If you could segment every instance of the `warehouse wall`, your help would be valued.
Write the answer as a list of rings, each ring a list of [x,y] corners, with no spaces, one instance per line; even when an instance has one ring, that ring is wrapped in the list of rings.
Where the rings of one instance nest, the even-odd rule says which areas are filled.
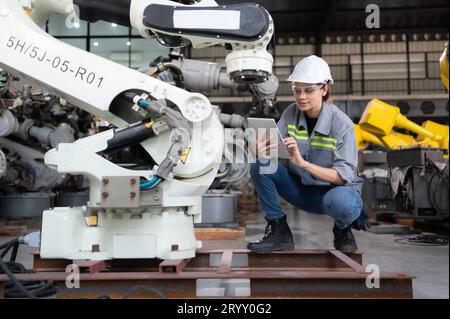
[[[50,17],[46,27],[48,33],[62,41],[71,45],[91,52],[128,67],[137,69],[138,68],[147,66],[155,59],[160,56],[168,56],[170,49],[159,44],[155,41],[142,38],[137,32],[127,27],[101,21],[94,23],[89,23],[80,20],[78,24],[70,25],[66,24],[67,17],[55,14]]]
[[[330,65],[335,82],[332,91],[334,102],[351,116],[357,118],[364,107],[371,98],[377,97],[395,105],[402,106],[402,110],[411,117],[438,119],[448,123],[448,99],[443,85],[440,79],[439,58],[448,39],[448,33],[420,34],[356,34],[326,36],[320,48],[321,54]],[[75,27],[67,28],[64,17],[53,14],[47,26],[47,32],[63,41],[129,67],[136,68],[146,66],[159,56],[168,56],[170,50],[148,39],[143,39],[133,30],[105,22],[89,23],[82,21]],[[302,58],[315,53],[318,48],[313,37],[308,37],[276,34],[276,44],[271,51],[274,58],[274,74],[281,80],[277,96],[277,107],[282,109],[293,100],[289,82],[285,81],[298,61]],[[248,110],[251,99],[249,91],[223,88],[207,95],[213,103],[226,105],[230,112],[245,114]],[[219,46],[202,49],[191,49],[185,52],[193,59],[216,62],[224,66],[227,52],[224,47]],[[434,112],[422,112],[429,109],[421,104],[434,104]]]
[[[322,45],[322,56],[330,65],[335,82],[333,89],[333,95],[367,95],[386,94],[393,95],[416,94],[440,94],[445,93],[440,77],[439,64],[439,59],[444,47],[445,40],[429,40],[427,41],[400,41],[365,43],[331,43]],[[289,75],[296,63],[302,58],[315,52],[315,44],[277,44],[273,50],[274,60],[274,73],[280,80],[279,96],[290,94],[290,86],[285,80]],[[191,51],[191,58],[215,62],[223,64],[227,51],[221,47],[215,47]],[[236,90],[223,89],[213,95],[225,96],[242,94]]]
[[[335,81],[332,95],[355,95],[359,96],[390,95],[440,94],[446,93],[440,79],[439,59],[449,34],[437,34],[387,34],[339,35],[327,36],[323,39],[325,43],[321,45],[321,54],[330,65]],[[135,32],[127,28],[104,22],[90,23],[81,20],[76,27],[67,27],[66,18],[56,14],[51,17],[47,26],[47,31],[61,40],[82,49],[87,50],[124,65],[134,68],[146,66],[159,56],[168,56],[169,49],[158,44],[154,41],[143,39]],[[279,95],[291,95],[290,86],[285,80],[300,59],[317,51],[316,38],[276,34],[277,43],[272,51],[274,58],[274,72],[280,81]],[[224,65],[227,52],[222,46],[191,50],[191,58],[216,62]],[[240,96],[249,94],[235,89],[222,89],[208,96]]]

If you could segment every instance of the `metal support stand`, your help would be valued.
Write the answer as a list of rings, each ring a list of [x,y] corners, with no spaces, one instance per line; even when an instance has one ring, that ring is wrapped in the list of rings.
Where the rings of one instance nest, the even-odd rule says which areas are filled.
[[[380,288],[369,288],[366,284],[369,274],[362,265],[362,254],[358,253],[346,255],[339,251],[315,250],[297,250],[264,254],[255,254],[245,249],[235,250],[230,249],[220,250],[199,249],[195,258],[178,260],[138,259],[119,259],[104,261],[78,261],[47,259],[41,259],[38,254],[34,254],[34,269],[38,272],[30,274],[17,274],[18,280],[52,280],[58,283],[58,298],[94,298],[105,295],[115,298],[122,298],[132,287],[143,286],[153,289],[135,291],[129,296],[133,298],[160,298],[162,294],[168,298],[222,297],[279,298],[413,298],[411,275],[404,273],[380,273]],[[80,288],[67,288],[65,283],[69,273],[65,272],[66,266],[72,263],[77,264],[80,270]],[[0,294],[5,282],[9,280],[7,276],[0,274]]]

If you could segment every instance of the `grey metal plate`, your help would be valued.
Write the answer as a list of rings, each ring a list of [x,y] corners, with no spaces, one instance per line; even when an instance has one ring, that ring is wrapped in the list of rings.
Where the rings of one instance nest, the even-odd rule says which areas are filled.
[[[102,180],[101,189],[101,207],[108,208],[129,208],[139,207],[140,194],[139,185],[139,176],[104,176]]]

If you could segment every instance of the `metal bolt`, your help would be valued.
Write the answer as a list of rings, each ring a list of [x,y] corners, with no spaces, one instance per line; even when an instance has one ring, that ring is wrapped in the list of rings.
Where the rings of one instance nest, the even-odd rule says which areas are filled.
[[[130,195],[131,198],[133,198],[137,195],[136,194],[135,192],[131,192]]]
[[[154,199],[155,201],[159,201],[160,200],[159,196],[155,196]]]
[[[102,183],[105,185],[109,183],[109,179],[106,178],[102,180]]]
[[[136,184],[136,179],[131,179],[130,182],[131,186],[132,185]]]
[[[102,195],[103,198],[107,198],[109,196],[108,192],[103,192]]]

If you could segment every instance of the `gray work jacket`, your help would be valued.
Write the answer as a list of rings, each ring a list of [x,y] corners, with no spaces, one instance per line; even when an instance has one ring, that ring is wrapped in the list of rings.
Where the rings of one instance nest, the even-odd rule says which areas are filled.
[[[280,131],[283,137],[292,137],[296,140],[302,157],[307,161],[322,167],[335,169],[347,185],[355,186],[360,193],[363,181],[359,174],[358,167],[358,156],[353,123],[348,116],[333,104],[323,103],[322,109],[311,136],[308,135],[308,129],[304,112],[300,111],[294,102],[285,110],[277,124]],[[302,184],[307,185],[326,186],[331,184],[317,178],[308,172],[289,161],[289,170],[296,175],[300,176]]]

